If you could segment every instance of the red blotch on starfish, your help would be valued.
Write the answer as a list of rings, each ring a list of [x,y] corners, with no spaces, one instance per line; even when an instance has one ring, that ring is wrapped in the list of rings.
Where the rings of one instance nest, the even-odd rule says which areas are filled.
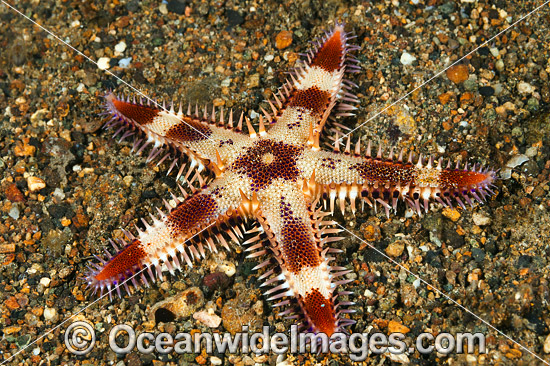
[[[330,93],[325,91],[321,91],[318,87],[315,86],[305,90],[298,90],[292,98],[291,102],[289,103],[289,107],[301,107],[310,110],[312,114],[318,115],[322,114],[329,104],[331,95]]]
[[[212,133],[211,129],[201,123],[190,118],[186,118],[181,123],[174,126],[169,129],[166,133],[166,137],[175,141],[187,142],[204,140],[208,138]]]
[[[114,256],[109,261],[97,274],[94,279],[99,282],[111,279],[124,279],[131,276],[134,272],[136,267],[140,267],[143,259],[146,259],[146,252],[142,249],[140,240],[135,239],[125,248]]]
[[[460,170],[453,170],[447,169],[442,171],[441,172],[439,178],[441,188],[444,189],[460,188],[461,187],[469,188],[477,185],[486,183],[487,181],[491,182],[494,178],[494,172],[489,172],[485,173],[481,172]]]
[[[332,302],[324,298],[322,294],[316,289],[314,289],[308,293],[304,301],[306,312],[312,322],[318,330],[324,333],[329,337],[333,334],[336,329],[336,324]]]
[[[407,184],[415,181],[416,176],[415,167],[411,164],[404,164],[399,162],[375,160],[369,158],[363,162],[352,166],[353,169],[357,169],[361,177],[371,182],[382,182],[384,183],[389,182],[394,185],[398,183]]]
[[[155,108],[148,106],[134,104],[117,99],[114,94],[110,93],[106,97],[107,102],[112,104],[115,109],[117,114],[122,117],[129,119],[137,123],[142,126],[151,123],[158,114],[159,110]]]
[[[210,195],[202,194],[198,194],[183,202],[172,211],[168,219],[167,224],[172,227],[175,233],[179,233],[184,232],[188,234],[193,234],[210,221],[215,215],[217,205],[214,199]]]
[[[311,66],[317,66],[327,71],[328,72],[332,72],[339,69],[341,66],[343,58],[343,54],[344,48],[342,43],[342,39],[340,27],[336,29],[332,35],[323,45],[318,51],[317,55],[315,57],[312,61]]]
[[[281,232],[283,238],[282,245],[284,258],[287,263],[289,271],[295,273],[299,273],[304,267],[315,267],[319,265],[321,261],[315,242],[308,236],[309,232],[304,223],[300,222],[294,218],[292,223],[286,223]]]

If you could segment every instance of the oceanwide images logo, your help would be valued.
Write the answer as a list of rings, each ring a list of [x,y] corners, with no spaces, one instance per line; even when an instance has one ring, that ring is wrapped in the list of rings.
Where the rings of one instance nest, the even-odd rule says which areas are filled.
[[[424,355],[436,351],[441,354],[458,353],[474,353],[476,348],[479,353],[485,353],[485,336],[480,333],[459,333],[454,336],[448,333],[441,333],[435,336],[430,333],[422,333],[416,339],[413,346],[408,347],[405,341],[405,335],[401,333],[392,333],[388,336],[382,333],[355,333],[351,334],[335,333],[329,338],[325,333],[299,333],[297,325],[292,325],[290,331],[270,334],[268,326],[264,326],[262,333],[250,333],[247,326],[242,326],[242,332],[232,335],[228,333],[178,333],[174,335],[169,333],[135,332],[131,326],[123,324],[114,326],[110,331],[108,343],[112,351],[118,354],[126,354],[135,350],[140,353],[145,354],[156,352],[160,354],[171,354],[201,353],[203,349],[208,353],[216,352],[233,354],[242,353],[266,354],[272,352],[276,354],[293,353],[336,353],[349,354],[351,361],[363,361],[371,354],[381,354],[389,352],[394,354],[413,353],[417,350]],[[65,344],[71,353],[81,355],[89,353],[95,345],[96,339],[95,331],[91,324],[81,321],[70,324],[65,333]]]

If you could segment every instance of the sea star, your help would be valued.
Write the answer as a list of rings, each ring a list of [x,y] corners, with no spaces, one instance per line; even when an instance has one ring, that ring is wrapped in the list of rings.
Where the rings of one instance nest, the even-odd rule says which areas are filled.
[[[405,162],[401,153],[395,160],[393,153],[383,159],[381,146],[376,156],[371,155],[370,143],[364,154],[358,142],[352,151],[349,137],[341,153],[337,132],[333,151],[320,150],[319,139],[334,109],[341,115],[349,115],[358,99],[350,93],[354,84],[344,79],[345,72],[358,72],[357,60],[349,54],[359,47],[347,43],[350,37],[342,24],[336,24],[333,30],[325,35],[269,103],[270,113],[264,110],[259,119],[259,130],[255,131],[249,120],[241,115],[235,127],[232,112],[226,117],[223,110],[199,113],[198,108],[186,112],[133,102],[110,93],[106,96],[107,113],[113,117],[106,127],[119,127],[116,134],[123,133],[122,138],[135,134],[146,137],[134,143],[139,152],[152,143],[150,160],[166,152],[162,160],[174,158],[170,171],[174,168],[179,156],[187,156],[191,163],[184,178],[191,185],[192,194],[173,198],[172,203],[166,203],[168,213],[161,212],[136,235],[126,232],[129,240],[125,247],[90,271],[86,277],[88,285],[96,289],[120,292],[120,285],[130,279],[137,286],[137,278],[148,286],[147,272],[151,280],[162,277],[162,264],[172,273],[181,267],[181,259],[191,266],[194,259],[205,256],[204,246],[215,252],[214,237],[229,250],[225,235],[238,242],[242,239],[242,233],[234,221],[252,218],[260,224],[250,231],[258,234],[244,243],[252,259],[270,253],[269,258],[257,265],[255,269],[270,266],[260,277],[271,288],[264,293],[277,302],[274,306],[289,306],[282,314],[300,319],[305,330],[330,336],[354,322],[341,316],[350,311],[340,297],[351,293],[336,289],[349,280],[334,280],[350,272],[345,267],[330,266],[331,254],[340,251],[326,245],[341,239],[332,235],[341,231],[324,218],[332,212],[337,198],[342,211],[348,199],[354,212],[357,198],[376,208],[377,203],[385,208],[387,214],[396,207],[399,200],[405,201],[420,215],[423,210],[428,211],[430,200],[451,206],[453,198],[460,206],[482,200],[489,192],[496,174],[488,169],[444,165],[441,158],[436,165],[433,159],[414,158],[411,153]],[[205,166],[217,176],[208,185],[200,173]],[[249,135],[241,133],[243,121],[247,124]],[[329,203],[330,212],[323,212],[323,204]],[[191,183],[198,180],[201,188],[193,188]],[[182,164],[178,178],[188,167]]]

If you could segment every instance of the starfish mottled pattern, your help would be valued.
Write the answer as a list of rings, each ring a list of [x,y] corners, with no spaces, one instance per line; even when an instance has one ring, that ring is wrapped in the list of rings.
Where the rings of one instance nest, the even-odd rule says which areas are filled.
[[[205,256],[205,249],[216,251],[216,241],[229,250],[227,238],[242,242],[243,235],[236,222],[252,219],[258,224],[250,231],[257,235],[244,242],[251,258],[267,257],[254,268],[265,268],[261,278],[263,285],[271,287],[264,293],[277,306],[286,307],[282,314],[299,319],[305,331],[325,333],[329,336],[354,322],[343,315],[351,311],[342,297],[351,293],[341,289],[349,280],[341,279],[349,270],[331,264],[333,254],[341,251],[328,245],[341,239],[335,236],[340,230],[327,218],[334,210],[336,200],[343,211],[348,201],[354,213],[357,199],[371,206],[382,206],[388,215],[400,201],[407,202],[420,216],[433,200],[445,205],[480,202],[489,194],[495,175],[493,171],[479,167],[455,167],[428,159],[398,156],[383,157],[381,148],[372,156],[370,144],[364,152],[358,142],[353,150],[349,138],[340,152],[338,132],[333,152],[321,150],[319,143],[320,135],[337,115],[350,115],[357,100],[351,92],[355,84],[344,78],[346,72],[358,72],[357,60],[349,54],[359,47],[347,43],[351,36],[337,23],[333,30],[324,36],[270,102],[260,118],[258,132],[243,115],[234,121],[232,113],[212,110],[201,113],[188,109],[186,113],[133,102],[110,93],[106,96],[106,107],[112,118],[106,126],[117,127],[123,138],[136,134],[144,138],[136,140],[135,147],[140,151],[152,144],[150,158],[174,159],[170,169],[174,168],[179,157],[186,156],[191,163],[180,166],[178,177],[183,176],[193,191],[166,202],[167,212],[162,212],[135,235],[127,231],[128,241],[125,247],[90,271],[86,277],[88,284],[96,289],[120,292],[120,284],[131,278],[135,286],[161,277],[163,265],[172,273],[184,262],[192,267],[193,261]],[[199,173],[206,167],[216,175],[209,183]],[[249,134],[241,133],[245,121]],[[192,183],[199,181],[200,187],[195,189]]]

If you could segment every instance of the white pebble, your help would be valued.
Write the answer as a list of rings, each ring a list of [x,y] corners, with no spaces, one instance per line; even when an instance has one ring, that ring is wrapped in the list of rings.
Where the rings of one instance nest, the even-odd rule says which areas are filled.
[[[487,225],[491,223],[491,219],[488,217],[478,212],[474,212],[476,213],[473,213],[472,218],[474,222],[477,226],[483,226]]]
[[[110,58],[106,57],[102,57],[98,59],[97,64],[97,65],[100,70],[105,70],[109,68],[110,66]]]
[[[545,353],[550,353],[550,335],[548,335],[545,340],[544,343],[543,349]]]
[[[222,364],[222,360],[220,358],[213,356],[211,356],[209,360],[212,365],[220,365]]]
[[[530,158],[535,157],[537,155],[538,151],[537,147],[535,146],[531,146],[526,150],[525,155]]]
[[[126,49],[127,45],[126,44],[124,41],[122,41],[117,44],[116,44],[114,48],[116,52],[121,53],[123,53]]]
[[[65,195],[62,189],[58,187],[54,190],[53,195],[57,200],[62,201],[64,198],[65,200]]]
[[[194,312],[193,317],[194,319],[211,328],[215,328],[219,327],[223,319],[214,313],[212,313],[212,314],[207,311],[199,311],[195,313]]]
[[[132,57],[126,57],[128,58],[124,58],[120,59],[118,65],[123,68],[127,68],[129,65],[132,59]]]
[[[16,220],[19,218],[20,214],[20,212],[17,206],[14,205],[10,210],[8,214],[11,217]]]
[[[37,273],[42,270],[41,267],[41,265],[37,263],[34,263],[28,270],[27,268],[27,273],[31,275],[33,275]]]
[[[529,158],[525,155],[521,154],[517,154],[513,156],[512,157],[506,164],[506,167],[510,168],[514,168],[521,165],[529,160]]]
[[[526,82],[519,82],[517,86],[518,92],[521,94],[532,94],[534,90],[534,87],[530,84]]]
[[[43,315],[44,315],[44,319],[48,321],[54,319],[57,315],[55,308],[53,308],[45,307]]]
[[[389,352],[385,353],[388,354],[388,358],[392,361],[396,363],[403,364],[408,364],[411,362],[410,361],[409,357],[405,354],[404,353],[400,354],[396,354]]]
[[[222,264],[218,265],[219,270],[225,273],[228,277],[232,277],[236,272],[236,268],[234,263],[225,261]]]
[[[400,61],[403,65],[409,65],[416,61],[416,57],[410,54],[405,51],[401,56]]]
[[[51,283],[51,279],[47,277],[44,277],[40,279],[40,284],[44,286],[45,287],[49,287],[50,283]]]
[[[27,177],[27,184],[30,191],[33,192],[38,191],[46,187],[46,184],[44,180],[40,178],[32,176]]]
[[[502,84],[498,83],[499,84],[494,84],[493,87],[495,95],[500,95],[502,93],[503,89],[503,88]],[[510,104],[512,104],[511,102]]]
[[[267,61],[272,61],[274,59],[274,55],[269,54],[269,55],[264,56],[264,60]]]

